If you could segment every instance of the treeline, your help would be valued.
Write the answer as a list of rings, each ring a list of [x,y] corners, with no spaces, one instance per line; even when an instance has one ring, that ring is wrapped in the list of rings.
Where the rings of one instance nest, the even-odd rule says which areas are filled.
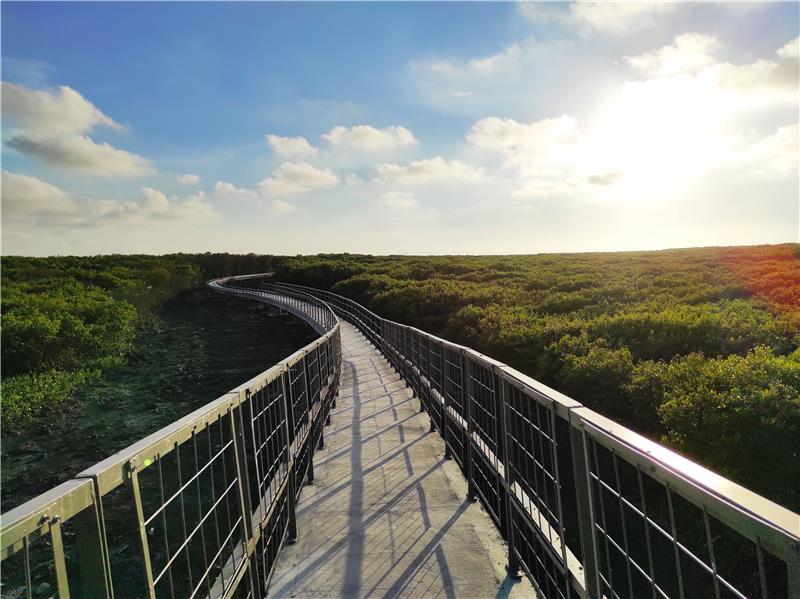
[[[106,370],[122,363],[134,340],[140,323],[180,291],[201,286],[207,278],[232,274],[270,271],[275,260],[272,256],[207,253],[203,254],[179,254],[163,256],[127,255],[33,258],[11,256],[2,258],[2,414],[4,431],[19,430],[39,414],[66,404],[80,388],[98,380]]]
[[[753,489],[798,510],[800,502],[800,245],[712,248],[647,252],[474,257],[379,257],[342,254],[281,259],[276,270],[280,280],[327,288],[363,303],[381,315],[470,346],[508,364],[644,434],[660,440]]]

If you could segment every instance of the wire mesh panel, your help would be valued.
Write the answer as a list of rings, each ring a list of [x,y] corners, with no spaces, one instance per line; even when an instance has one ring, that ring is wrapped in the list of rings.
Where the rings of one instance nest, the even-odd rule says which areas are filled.
[[[443,377],[443,393],[447,410],[448,425],[446,431],[445,441],[449,446],[462,471],[466,474],[467,468],[466,464],[467,456],[467,414],[465,398],[465,384],[462,353],[460,349],[449,346],[443,346],[443,362],[444,366]]]
[[[447,424],[444,418],[443,371],[443,355],[441,342],[434,340],[429,340],[428,350],[427,370],[430,384],[429,405],[429,415],[436,428],[442,432]]]
[[[418,331],[411,329],[409,331],[409,353],[408,358],[410,362],[410,376],[408,380],[415,395],[419,398],[421,391],[421,385],[420,381],[421,377],[420,364],[420,335]]]
[[[309,400],[313,409],[319,409],[318,406],[320,400],[321,380],[320,375],[318,347],[308,352],[304,358],[306,362],[305,367],[307,375],[308,381]]]
[[[735,530],[714,515],[714,502],[693,502],[666,481],[659,481],[614,449],[602,443],[602,433],[594,429],[588,441],[589,473],[594,515],[593,526],[598,539],[599,575],[601,587],[608,596],[624,598],[645,597],[689,597],[698,596],[720,598],[737,597],[759,598],[788,596],[786,565],[765,550],[759,538],[751,539]]]
[[[282,377],[279,375],[259,389],[247,393],[241,410],[244,424],[245,453],[249,476],[250,505],[258,509],[258,515],[263,521],[267,511],[281,491],[281,487],[288,473],[289,461],[288,423],[285,410],[286,403]]]
[[[503,480],[499,473],[502,468],[502,444],[497,444],[500,432],[498,418],[500,403],[498,388],[499,380],[492,368],[472,358],[469,353],[465,353],[465,369],[468,379],[468,399],[470,406],[470,427],[472,447],[471,456],[471,478],[483,504],[494,521],[503,531],[504,508],[505,502]]]
[[[424,335],[419,338],[419,358],[418,369],[420,372],[420,400],[425,410],[430,414],[431,406],[430,407],[431,399],[430,368],[430,337]]]
[[[502,385],[504,432],[502,439],[505,453],[504,470],[511,528],[509,538],[511,556],[529,576],[536,587],[547,596],[568,597],[570,587],[567,572],[566,546],[562,541],[564,534],[560,495],[561,490],[555,431],[555,413],[552,406],[535,401],[525,390],[504,381]]]
[[[546,534],[551,545],[557,546],[563,536],[560,489],[560,476],[557,457],[558,448],[555,433],[555,415],[552,406],[542,405],[514,386],[506,384],[505,388],[506,432],[505,446],[508,452],[507,462],[509,470],[506,477],[514,487],[512,495],[519,501],[520,506],[536,523],[538,529]],[[562,555],[562,561],[566,563],[566,556]]]
[[[157,457],[154,464],[144,469],[132,468],[130,480],[138,519],[147,579],[153,595],[157,597],[186,597],[209,596],[214,582],[220,577],[223,589],[227,588],[226,575],[230,578],[245,558],[249,520],[240,494],[243,484],[237,461],[233,412],[220,416],[170,451]]]
[[[302,357],[293,364],[288,366],[287,370],[288,386],[288,396],[291,406],[293,429],[291,437],[292,442],[298,438],[302,439],[307,433],[309,429],[309,413],[310,407],[308,399],[306,380],[306,373],[304,367],[304,361]]]

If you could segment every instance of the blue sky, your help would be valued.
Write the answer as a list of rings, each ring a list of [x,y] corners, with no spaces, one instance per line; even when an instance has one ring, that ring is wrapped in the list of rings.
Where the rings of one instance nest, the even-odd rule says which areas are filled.
[[[3,150],[3,252],[24,254],[197,251],[296,253],[339,251],[382,253],[528,253],[798,241],[798,4],[396,3],[2,3]]]

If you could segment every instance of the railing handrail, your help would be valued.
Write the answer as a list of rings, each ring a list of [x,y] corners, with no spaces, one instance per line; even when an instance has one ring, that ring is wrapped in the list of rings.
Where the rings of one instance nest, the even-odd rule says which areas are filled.
[[[408,338],[416,335],[418,345],[422,340],[441,346],[443,355],[445,350],[464,356],[479,366],[496,372],[505,385],[513,387],[542,404],[549,404],[556,414],[582,435],[597,440],[656,480],[696,505],[701,505],[708,513],[763,549],[771,553],[787,564],[790,597],[800,597],[800,515],[728,479],[584,406],[579,402],[510,367],[472,349],[435,336],[412,326],[399,323],[381,317],[355,301],[332,292],[299,285],[275,282],[276,286],[285,289],[301,290],[325,300],[348,319],[353,319],[377,345],[383,344],[384,353],[405,378],[412,378],[417,369],[408,352]],[[587,575],[582,570],[571,572],[580,594],[590,593],[597,586],[589,580],[580,581]],[[570,551],[556,543],[555,552],[565,555],[566,567],[573,571],[581,564]],[[442,392],[434,391],[434,395],[442,396]]]

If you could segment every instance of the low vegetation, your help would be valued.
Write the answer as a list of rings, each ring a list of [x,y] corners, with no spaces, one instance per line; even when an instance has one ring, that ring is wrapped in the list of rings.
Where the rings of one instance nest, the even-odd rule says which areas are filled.
[[[262,272],[271,269],[271,256],[215,254],[200,255],[63,257],[41,258],[7,257],[2,258],[2,414],[4,431],[11,432],[21,429],[42,413],[68,404],[77,390],[99,379],[106,370],[122,364],[130,350],[139,325],[165,302],[182,290],[202,285],[207,277],[245,272]]]
[[[650,252],[505,256],[379,257],[342,254],[284,258],[226,254],[28,258],[2,258],[2,410],[4,433],[22,430],[37,418],[70,403],[75,393],[126,360],[140,326],[165,301],[213,276],[275,270],[278,279],[330,289],[359,301],[387,318],[410,324],[484,352],[564,392],[641,433],[657,439],[797,511],[800,504],[800,245],[712,248]]]
[[[711,248],[646,252],[509,256],[376,257],[343,254],[281,259],[276,271],[280,280],[327,288],[361,302],[382,315],[475,348],[530,375],[642,433],[659,440],[760,492],[798,510],[800,501],[800,245],[781,245],[735,248]]]

